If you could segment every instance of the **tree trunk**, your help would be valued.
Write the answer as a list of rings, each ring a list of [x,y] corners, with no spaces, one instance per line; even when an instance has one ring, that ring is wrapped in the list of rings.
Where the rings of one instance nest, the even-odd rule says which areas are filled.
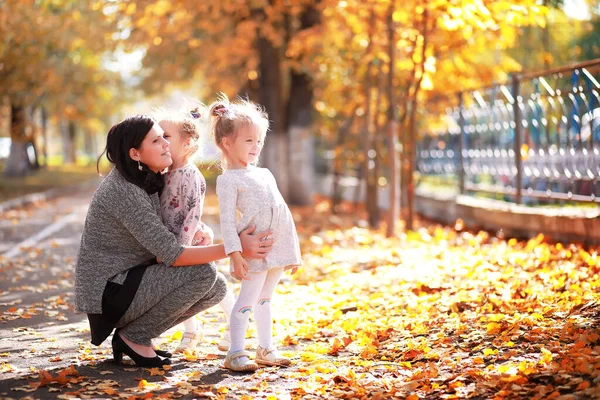
[[[368,184],[369,176],[369,168],[370,160],[369,153],[371,149],[371,138],[372,98],[372,68],[374,64],[373,59],[369,61],[365,75],[365,110],[363,131],[361,137],[362,154],[360,154],[361,160],[361,165],[359,173],[357,189],[355,193],[355,199],[354,203],[355,209],[359,202],[362,187],[365,187],[365,198],[364,196],[365,207],[368,208],[368,201],[367,194],[369,190]],[[375,28],[375,12],[371,11],[369,22],[368,44],[365,53],[368,57],[371,55],[373,39],[373,35]]]
[[[290,93],[287,107],[287,116],[286,120],[288,131],[290,160],[289,165],[289,192],[288,203],[296,205],[311,205],[313,201],[314,159],[314,142],[311,130],[313,121],[313,110],[312,106],[313,94],[312,81],[306,73],[291,69],[290,74]],[[313,7],[308,7],[300,17],[300,30],[308,29],[320,23],[320,12]]]
[[[48,147],[49,143],[48,134],[48,116],[46,108],[43,105],[41,108],[41,127],[43,142],[44,143],[42,152],[44,159],[44,164],[47,168],[48,164]]]
[[[37,135],[37,128],[35,118],[35,113],[36,109],[33,105],[29,110],[29,114],[30,116],[29,121],[31,128],[31,133],[28,137],[28,157],[32,167],[32,169],[37,170],[40,168],[38,147],[36,143]]]
[[[406,135],[403,150],[402,170],[403,170],[402,182],[405,189],[402,194],[404,199],[406,196],[406,228],[411,231],[414,227],[414,194],[415,190],[414,185],[414,175],[416,148],[416,125],[418,101],[418,96],[425,71],[424,66],[426,59],[426,52],[428,45],[429,33],[434,27],[429,28],[429,12],[427,6],[427,1],[425,1],[425,7],[422,16],[422,30],[423,42],[421,48],[421,60],[418,66],[418,75],[415,67],[415,74],[418,78],[414,85],[414,90],[409,95],[410,114],[408,114],[408,128],[405,133]],[[435,25],[435,20],[432,24]]]
[[[253,80],[247,80],[245,85],[239,89],[237,96],[242,98],[246,98],[254,102],[260,102],[260,90],[258,78]]]
[[[388,11],[388,52],[389,57],[388,88],[388,137],[389,147],[388,152],[390,176],[389,184],[390,188],[389,210],[388,221],[386,231],[386,236],[391,237],[395,234],[396,222],[398,219],[399,193],[399,180],[400,176],[398,168],[397,138],[396,133],[398,129],[398,120],[394,90],[394,71],[396,47],[395,34],[395,30],[393,18],[394,7],[391,5]]]
[[[411,230],[414,229],[414,174],[416,145],[416,119],[417,101],[415,97],[412,107],[411,105],[411,112],[409,121],[408,138],[406,143],[407,165],[408,168],[406,177],[407,181],[407,197],[408,201],[407,208],[407,229]]]
[[[342,198],[340,187],[340,181],[343,174],[344,159],[343,152],[343,147],[346,136],[349,132],[356,114],[356,106],[351,114],[338,131],[334,147],[333,172],[332,197],[332,212],[337,213],[337,207],[340,203]]]
[[[32,166],[29,160],[27,152],[26,122],[25,113],[25,107],[21,105],[11,102],[10,106],[11,108],[10,130],[11,136],[11,146],[9,155],[4,170],[4,176],[9,177],[23,177],[30,173]]]
[[[260,102],[265,108],[268,114],[270,122],[270,133],[267,135],[262,153],[261,160],[263,165],[271,170],[277,181],[279,190],[285,199],[288,199],[288,164],[287,139],[283,128],[282,113],[282,106],[283,102],[282,91],[281,58],[281,49],[275,48],[267,38],[261,37],[258,40],[258,45],[260,61]]]
[[[95,143],[93,132],[89,129],[85,129],[83,133],[84,133],[84,152],[85,152],[87,156],[91,156],[92,157],[96,154]]]
[[[73,121],[62,121],[60,125],[61,135],[63,147],[63,164],[70,164],[75,162],[75,145],[76,127]]]
[[[289,126],[288,130],[289,140],[289,169],[290,167],[288,202],[295,205],[311,205],[313,201],[314,160],[314,142],[311,130],[312,126],[312,87],[307,75],[291,72],[291,86],[290,99],[288,104]]]
[[[374,157],[372,157],[372,163],[369,167],[367,181],[367,206],[369,225],[374,229],[380,228],[381,214],[379,204],[379,181],[381,166],[381,158],[380,133],[381,129],[380,118],[380,111],[379,106],[382,102],[384,90],[385,79],[385,75],[383,71],[383,63],[379,63],[379,74],[377,96],[375,101],[376,107],[373,117],[373,121],[371,125],[370,138],[372,150],[374,151]]]
[[[385,91],[385,74],[383,71],[383,63],[379,63],[379,81],[377,91],[377,98],[375,101],[376,106],[373,118],[373,129],[371,137],[371,144],[375,153],[375,157],[373,157],[373,168],[369,170],[368,193],[369,198],[368,202],[369,206],[367,209],[369,213],[369,224],[373,229],[378,229],[381,222],[381,210],[379,207],[379,178],[381,175],[381,162],[382,156],[381,147],[381,133],[382,129],[380,108],[383,100],[383,95]]]

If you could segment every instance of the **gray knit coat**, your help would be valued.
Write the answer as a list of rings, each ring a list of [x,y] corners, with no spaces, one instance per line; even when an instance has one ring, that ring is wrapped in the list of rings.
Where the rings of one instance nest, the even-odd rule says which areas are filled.
[[[163,225],[158,194],[149,195],[141,188],[129,182],[114,168],[101,183],[92,198],[86,218],[76,265],[75,278],[75,303],[77,312],[102,314],[102,294],[108,281],[123,282],[129,269],[137,265],[148,262],[156,257],[167,266],[172,265],[185,248],[178,243],[176,237]]]

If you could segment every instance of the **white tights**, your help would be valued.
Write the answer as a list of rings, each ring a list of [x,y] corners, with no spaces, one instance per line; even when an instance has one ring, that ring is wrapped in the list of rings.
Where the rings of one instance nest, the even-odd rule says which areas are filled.
[[[243,350],[245,346],[245,338],[249,320],[250,312],[254,306],[254,315],[257,327],[259,345],[263,348],[268,348],[272,346],[272,329],[271,298],[285,268],[280,268],[273,268],[265,272],[253,273],[248,273],[250,280],[242,280],[240,295],[236,301],[230,318],[231,352]]]
[[[230,287],[228,287],[227,293],[225,297],[219,304],[219,305],[225,314],[228,328],[230,325],[230,318],[235,300],[235,297]],[[183,322],[185,331],[191,333],[196,333],[197,329],[198,329],[197,324],[196,317],[194,316]]]

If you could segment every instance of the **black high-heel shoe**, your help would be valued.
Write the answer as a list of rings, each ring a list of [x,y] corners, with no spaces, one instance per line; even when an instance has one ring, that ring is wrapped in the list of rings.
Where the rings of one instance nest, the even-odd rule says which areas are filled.
[[[152,367],[161,367],[164,365],[170,365],[171,363],[170,359],[163,359],[157,356],[151,358],[142,356],[137,353],[126,344],[117,332],[115,332],[112,341],[113,355],[115,363],[121,364],[123,353],[130,357],[135,363],[139,367],[151,368]]]
[[[159,356],[167,358],[170,358],[174,355],[170,352],[165,350],[161,350],[155,349],[155,353]]]

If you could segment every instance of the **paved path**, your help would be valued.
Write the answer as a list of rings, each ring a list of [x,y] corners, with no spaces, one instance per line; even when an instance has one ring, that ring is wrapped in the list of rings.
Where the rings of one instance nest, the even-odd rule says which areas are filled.
[[[47,202],[5,212],[0,215],[0,372],[0,398],[20,398],[31,395],[37,398],[52,398],[75,389],[56,385],[40,388],[31,393],[24,391],[30,383],[39,380],[38,370],[47,370],[56,375],[57,371],[74,364],[79,373],[89,379],[111,379],[119,382],[119,390],[134,394],[140,379],[165,383],[165,376],[151,376],[150,371],[139,368],[124,368],[113,365],[109,339],[101,347],[90,346],[87,320],[84,315],[74,313],[73,299],[74,265],[87,209],[93,190],[89,189],[81,192]],[[225,321],[219,308],[215,307],[199,315],[204,325],[204,342],[199,352],[200,358],[192,362],[176,358],[172,370],[166,376],[173,381],[189,381],[195,386],[221,384],[227,386],[236,384],[242,387],[256,384],[271,372],[269,368],[253,380],[238,374],[229,375],[227,370],[219,368],[225,355],[218,351],[215,344]],[[170,335],[176,332],[175,328],[161,336],[162,347],[172,349],[177,341],[170,343]],[[217,221],[215,214],[206,216],[205,221],[214,227]],[[287,397],[284,382],[279,397]],[[163,391],[173,392],[178,389],[171,386]],[[274,375],[273,380],[281,378]]]

